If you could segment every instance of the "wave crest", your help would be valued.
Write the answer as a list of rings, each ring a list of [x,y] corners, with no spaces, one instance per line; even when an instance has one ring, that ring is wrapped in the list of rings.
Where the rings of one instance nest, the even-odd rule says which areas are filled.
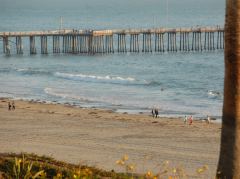
[[[136,81],[135,78],[129,77],[126,78],[118,76],[109,76],[111,75],[103,76],[90,75],[80,74],[76,74],[66,73],[56,72],[54,75],[57,77],[73,80],[90,81],[100,81],[104,82],[121,83],[130,83]]]
[[[51,75],[51,72],[43,70],[30,68],[19,68],[14,70],[16,70],[16,71],[21,73],[25,75]]]
[[[44,89],[44,92],[49,95],[59,97],[65,99],[71,99],[83,101],[87,102],[91,102],[90,101],[86,99],[79,96],[74,95],[67,93],[59,92],[55,91],[51,88],[48,88],[48,87]]]
[[[161,86],[163,84],[161,82],[155,81],[151,81],[146,84],[148,86]]]

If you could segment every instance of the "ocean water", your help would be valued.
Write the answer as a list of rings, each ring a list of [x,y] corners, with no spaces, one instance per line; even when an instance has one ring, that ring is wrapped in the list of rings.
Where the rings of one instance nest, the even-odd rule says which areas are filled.
[[[17,55],[5,56],[2,51],[2,42],[0,38],[0,96],[21,99],[46,101],[58,103],[69,103],[76,106],[106,108],[121,112],[137,113],[142,112],[149,112],[152,107],[159,107],[161,116],[172,116],[193,115],[197,117],[204,117],[208,115],[221,119],[223,95],[224,61],[223,51],[179,53],[137,53],[96,55],[92,56],[86,55],[72,55],[66,54],[56,55],[52,54],[29,56],[28,41],[24,41],[24,55]],[[36,1],[24,0],[20,1],[14,0],[0,0],[0,31],[56,30],[60,28],[60,16],[63,20],[63,28],[70,29],[113,29],[136,28],[171,27],[184,27],[224,25],[225,5],[225,0],[133,0],[100,0],[90,0],[86,1],[68,0]]]

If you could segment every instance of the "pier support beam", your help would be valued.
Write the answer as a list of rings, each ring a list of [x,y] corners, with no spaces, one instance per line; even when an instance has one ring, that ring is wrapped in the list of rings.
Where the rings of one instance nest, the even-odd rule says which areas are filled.
[[[60,53],[60,36],[52,36],[53,40],[53,53]]]
[[[74,34],[70,37],[71,39],[71,53],[76,54],[77,52],[77,38],[75,34]]]
[[[142,48],[142,52],[152,52],[152,44],[151,37],[151,33],[143,33],[143,40],[142,44],[143,42]]]
[[[90,40],[89,35],[80,35],[80,53],[89,53],[89,47],[88,49],[89,45],[89,38]]]
[[[64,34],[62,37],[62,53],[66,53],[66,36]]]
[[[155,52],[164,52],[164,33],[155,33]]]
[[[88,35],[87,38],[87,43],[88,41],[87,45],[87,49],[88,49],[87,53],[89,54],[93,54],[94,53],[93,48],[94,45],[93,40],[93,36],[92,35]]]
[[[118,52],[126,53],[127,52],[126,45],[126,35],[124,34],[118,34],[118,48],[117,46]]]
[[[169,32],[167,33],[168,35],[168,44],[167,51],[168,51],[172,52],[177,51],[177,44],[176,40],[177,42],[176,32]]]
[[[80,53],[84,53],[84,49],[83,51],[84,47],[84,43],[83,39],[84,39],[83,35],[79,35],[79,51]]]
[[[23,54],[23,48],[22,37],[20,36],[16,36],[16,48],[17,54]]]
[[[196,31],[192,32],[192,51],[202,51],[202,36],[200,31]]]
[[[205,50],[215,50],[215,36],[214,32],[205,32],[205,36],[204,47]]]
[[[48,47],[47,42],[47,36],[45,35],[40,37],[41,41],[41,54],[48,54],[48,50],[47,45]]]
[[[180,32],[180,43],[179,50],[182,51],[190,51],[189,35],[189,32]]]
[[[36,54],[35,40],[35,36],[30,36],[29,38],[30,44],[29,42],[30,46],[30,53],[31,55]]]
[[[140,34],[130,34],[130,52],[139,52],[139,37],[138,39],[139,35]]]
[[[106,46],[105,52],[108,53],[114,53],[113,39],[113,35],[106,35],[105,38],[105,48]]]
[[[102,34],[100,37],[99,35],[99,39],[100,43],[99,41],[100,45],[100,53],[104,53],[105,51],[104,38],[104,37]]]
[[[98,35],[100,36],[93,36],[92,45],[92,49],[93,53],[104,53],[104,36],[102,35]]]
[[[10,55],[10,51],[9,38],[6,36],[4,36],[3,39],[3,53],[7,54],[5,55]]]

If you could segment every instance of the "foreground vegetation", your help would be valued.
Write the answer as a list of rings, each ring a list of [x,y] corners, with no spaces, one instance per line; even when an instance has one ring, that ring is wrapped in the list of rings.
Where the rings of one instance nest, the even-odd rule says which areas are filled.
[[[78,179],[83,178],[119,178],[114,171],[109,172],[99,169],[92,167],[70,164],[63,162],[57,161],[50,157],[42,156],[41,157],[34,154],[5,154],[0,156],[0,173],[1,171],[0,177],[8,179],[12,178],[21,179],[36,179],[34,178],[43,179],[49,178],[58,179],[65,179],[70,178],[68,179],[74,178]]]
[[[105,171],[97,168],[79,165],[76,165],[63,162],[57,161],[50,157],[42,156],[38,156],[34,154],[0,154],[0,178],[9,179],[99,179],[101,178],[108,179],[112,178],[117,179],[182,179],[193,178],[186,174],[183,168],[179,167],[175,168],[170,166],[168,161],[166,161],[160,166],[161,170],[156,174],[148,170],[145,174],[138,174],[134,173],[135,169],[135,165],[130,163],[127,155],[116,161],[116,165],[123,168],[122,169],[126,171],[123,173],[118,173],[114,171]],[[204,165],[196,170],[196,177],[205,179],[209,178],[208,166]]]

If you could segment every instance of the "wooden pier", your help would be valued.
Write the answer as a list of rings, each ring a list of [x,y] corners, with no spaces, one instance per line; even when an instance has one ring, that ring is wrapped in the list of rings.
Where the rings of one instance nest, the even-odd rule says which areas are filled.
[[[2,52],[7,55],[15,53],[18,54],[29,53],[33,55],[38,53],[43,54],[55,53],[54,54],[62,53],[81,54],[88,54],[123,53],[131,52],[132,53],[171,52],[184,51],[182,52],[199,51],[208,51],[224,49],[224,28],[219,26],[215,27],[206,27],[184,28],[164,28],[142,29],[127,29],[105,30],[66,30],[44,31],[22,32],[0,32],[0,41],[2,41]]]

